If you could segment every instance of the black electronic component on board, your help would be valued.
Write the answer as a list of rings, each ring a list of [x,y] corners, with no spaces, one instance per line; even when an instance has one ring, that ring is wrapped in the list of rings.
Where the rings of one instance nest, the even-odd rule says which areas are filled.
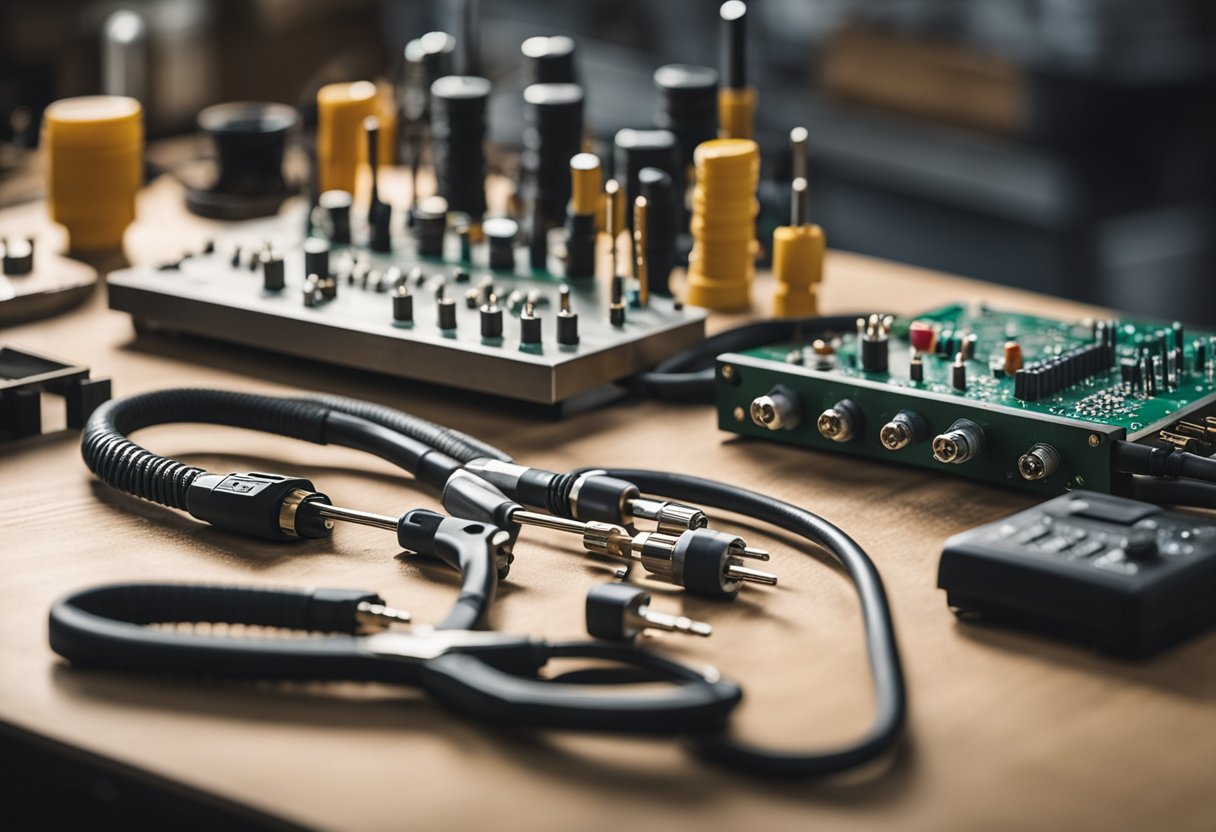
[[[486,303],[480,307],[480,331],[482,339],[493,340],[501,339],[503,334],[503,310],[498,304],[495,295],[491,292]]]
[[[580,342],[578,313],[573,310],[568,287],[562,286],[560,300],[560,306],[557,316],[557,339],[560,345],[575,346]]]
[[[392,248],[391,231],[391,205],[380,200],[378,183],[379,167],[378,163],[380,122],[378,118],[372,116],[363,120],[367,143],[367,155],[370,172],[371,190],[369,201],[367,218],[369,231],[368,246],[373,251],[384,253],[391,252]]]
[[[1104,651],[1130,657],[1148,655],[1216,624],[1216,523],[1206,517],[1165,511],[1155,505],[1088,491],[1075,491],[1008,518],[956,535],[947,541],[939,564],[938,587],[947,591],[947,602],[964,621],[974,618],[1022,627],[1084,642]]]
[[[542,83],[529,85],[524,91],[527,125],[523,138],[523,153],[520,162],[524,180],[522,184],[526,197],[539,202],[545,229],[559,225],[564,221],[572,187],[569,165],[571,158],[580,152],[582,142],[584,95],[581,86],[569,83]]]
[[[304,277],[315,275],[321,278],[327,277],[330,273],[329,257],[330,253],[330,246],[328,242],[319,238],[308,238],[303,242],[304,262]]]
[[[536,315],[534,306],[530,302],[525,304],[520,316],[521,344],[534,346],[542,343],[542,319]]]
[[[395,322],[402,323],[412,323],[413,319],[413,297],[410,293],[407,285],[401,284],[396,287],[392,301],[393,318]]]
[[[678,142],[674,133],[667,130],[636,130],[627,128],[618,131],[614,139],[614,177],[621,183],[625,193],[626,205],[632,205],[639,194],[639,174],[642,169],[648,167],[658,168],[671,176],[675,193],[682,193],[683,171]],[[626,211],[626,225],[632,228],[632,216]]]
[[[413,231],[416,243],[416,250],[419,256],[428,257],[441,257],[444,252],[444,245],[447,228],[447,219],[448,203],[443,197],[433,196],[420,200],[414,211],[415,223]]]
[[[331,190],[321,193],[318,199],[318,205],[322,212],[322,225],[330,241],[336,244],[349,244],[351,240],[351,223],[350,214],[353,203],[353,197],[349,192],[340,190]]]
[[[718,137],[718,73],[714,68],[679,64],[670,64],[658,68],[654,74],[654,82],[659,94],[659,106],[654,119],[655,126],[672,132],[677,136],[682,167],[686,169],[693,165],[693,154],[697,145]]]
[[[531,83],[550,84],[572,84],[576,82],[575,65],[575,41],[567,36],[536,36],[526,39],[521,46],[521,53],[528,63]]]
[[[857,334],[861,367],[866,373],[886,373],[889,367],[890,331],[892,318],[872,314],[868,319],[859,318],[857,322]]]
[[[658,168],[644,167],[638,173],[638,194],[645,198],[648,206],[646,230],[649,290],[651,294],[663,297],[671,297],[669,281],[671,271],[676,266],[677,252],[677,219],[679,208],[673,179],[668,173]]]
[[[465,213],[475,222],[479,222],[486,209],[485,183],[486,171],[484,144],[486,133],[486,110],[491,88],[490,80],[474,76],[446,76],[435,81],[431,88],[432,98],[432,152],[439,195],[447,200],[450,210]]]
[[[488,245],[488,264],[491,269],[513,271],[515,267],[515,253],[514,246],[519,230],[518,222],[508,217],[491,217],[484,222],[483,231]]]
[[[967,368],[963,357],[963,353],[959,352],[956,356],[955,360],[951,367],[951,385],[955,390],[962,391],[966,391],[967,387]]]
[[[269,292],[277,292],[285,289],[285,262],[281,253],[273,250],[266,250],[261,253],[258,260],[261,266],[263,274],[263,288]]]

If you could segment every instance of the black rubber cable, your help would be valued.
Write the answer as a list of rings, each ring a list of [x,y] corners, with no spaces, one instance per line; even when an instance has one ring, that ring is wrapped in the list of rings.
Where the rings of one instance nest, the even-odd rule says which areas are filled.
[[[442,488],[449,474],[462,462],[491,453],[501,459],[499,451],[399,411],[390,419],[387,408],[333,396],[315,400],[269,396],[221,390],[183,388],[159,391],[110,400],[93,412],[82,433],[82,453],[88,466],[103,482],[117,489],[169,507],[186,510],[186,491],[203,470],[153,453],[127,438],[131,432],[154,425],[174,423],[208,423],[254,430],[303,440],[317,444],[336,444],[367,451],[393,462],[436,488]],[[447,451],[460,454],[453,459]]]
[[[1113,444],[1113,456],[1115,468],[1121,472],[1159,477],[1187,477],[1216,484],[1216,460],[1206,457],[1172,448],[1163,448],[1124,441],[1119,441]]]
[[[772,524],[826,548],[846,570],[858,592],[876,699],[875,719],[861,739],[844,747],[804,752],[787,752],[761,748],[732,738],[724,734],[698,735],[690,740],[697,753],[706,759],[756,773],[789,776],[816,776],[845,771],[872,760],[894,748],[902,737],[907,715],[906,688],[887,598],[878,572],[867,554],[843,531],[813,513],[764,495],[698,477],[647,470],[607,469],[607,475],[635,482],[644,493],[719,508]]]
[[[804,340],[814,335],[853,329],[857,318],[870,315],[861,314],[766,320],[733,328],[709,337],[659,364],[652,370],[640,373],[628,380],[634,395],[666,401],[713,403],[714,399],[714,377],[713,362],[719,354],[764,346],[783,341]]]
[[[1132,476],[1122,496],[1147,502],[1187,507],[1216,509],[1216,483],[1190,479],[1175,479],[1142,475]]]
[[[511,457],[502,451],[467,434],[428,421],[388,406],[363,400],[328,394],[313,394],[299,399],[320,404],[330,409],[362,418],[417,440],[462,462],[488,457],[508,462],[512,461]]]

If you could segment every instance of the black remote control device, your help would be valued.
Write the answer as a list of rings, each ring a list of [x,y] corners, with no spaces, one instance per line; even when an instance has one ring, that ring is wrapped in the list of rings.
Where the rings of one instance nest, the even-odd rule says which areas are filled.
[[[947,541],[939,564],[938,587],[946,591],[948,604],[958,615],[1026,628],[1083,642],[1105,652],[1131,657],[1149,655],[1211,626],[1216,619],[1216,521],[1200,515],[1166,511],[1155,505],[1094,492],[1078,491],[1051,500],[1003,520],[958,534]]]

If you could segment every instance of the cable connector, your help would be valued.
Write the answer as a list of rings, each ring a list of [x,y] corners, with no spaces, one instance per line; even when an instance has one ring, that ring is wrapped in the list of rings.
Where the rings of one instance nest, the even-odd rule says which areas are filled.
[[[655,532],[633,533],[621,525],[595,521],[584,522],[518,510],[512,516],[513,522],[581,535],[584,549],[592,553],[640,564],[657,579],[683,587],[692,592],[718,598],[734,597],[745,582],[775,585],[778,580],[776,575],[744,566],[745,559],[767,561],[770,555],[765,551],[747,546],[743,538],[707,529],[692,529],[677,535]]]
[[[395,624],[403,624],[411,622],[411,616],[409,612],[393,608],[381,603],[362,601],[356,605],[355,616],[358,632],[365,633],[380,632],[388,629]]]
[[[645,498],[633,498],[627,503],[630,514],[634,518],[655,520],[656,531],[668,534],[679,534],[688,530],[706,528],[708,524],[708,518],[704,511],[695,507],[669,501],[661,501]]]
[[[712,634],[712,625],[683,616],[659,612],[651,608],[651,596],[639,587],[623,583],[606,583],[594,587],[587,593],[585,610],[587,633],[593,637],[607,640],[632,641],[644,628],[689,634],[706,637]]]
[[[274,541],[286,541],[302,538],[320,538],[330,535],[333,524],[317,516],[315,512],[301,511],[304,506],[329,503],[329,498],[315,490],[312,482],[306,479],[274,474],[254,473],[227,474],[202,474],[194,479],[186,493],[186,508],[192,516],[220,528]]]
[[[638,519],[656,520],[656,531],[673,534],[707,525],[708,519],[703,511],[695,507],[668,501],[659,501],[643,497],[635,484],[597,470],[561,474],[493,459],[478,459],[467,463],[463,473],[454,474],[449,484],[457,482],[459,476],[473,475],[491,485],[508,498],[531,508],[542,509],[558,516],[584,521],[631,525]],[[454,514],[461,514],[445,497],[445,507]]]

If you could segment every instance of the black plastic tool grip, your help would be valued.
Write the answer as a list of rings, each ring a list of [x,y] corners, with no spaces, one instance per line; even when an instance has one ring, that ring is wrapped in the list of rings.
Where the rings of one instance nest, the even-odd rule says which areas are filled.
[[[473,629],[493,603],[499,577],[506,576],[510,561],[510,535],[502,529],[484,522],[449,517],[424,509],[416,509],[403,514],[398,523],[398,542],[403,548],[438,559],[460,572],[462,577],[460,593],[456,602],[440,624],[437,629]]]
[[[309,591],[166,584],[116,585],[100,586],[63,598],[52,607],[48,621],[51,649],[76,665],[119,670],[251,679],[374,680],[384,677],[385,663],[358,651],[354,610],[359,602],[381,603],[377,594],[356,590],[313,590]],[[345,634],[310,638],[239,638],[152,628],[147,623],[221,622]]]
[[[470,655],[451,653],[425,663],[421,668],[420,683],[441,702],[481,720],[501,724],[629,733],[686,733],[720,726],[742,697],[741,688],[725,680],[687,680],[656,691],[651,687],[635,693],[607,692],[602,688],[585,688],[581,685],[541,681],[507,674]],[[611,658],[593,641],[577,654],[589,658]]]

